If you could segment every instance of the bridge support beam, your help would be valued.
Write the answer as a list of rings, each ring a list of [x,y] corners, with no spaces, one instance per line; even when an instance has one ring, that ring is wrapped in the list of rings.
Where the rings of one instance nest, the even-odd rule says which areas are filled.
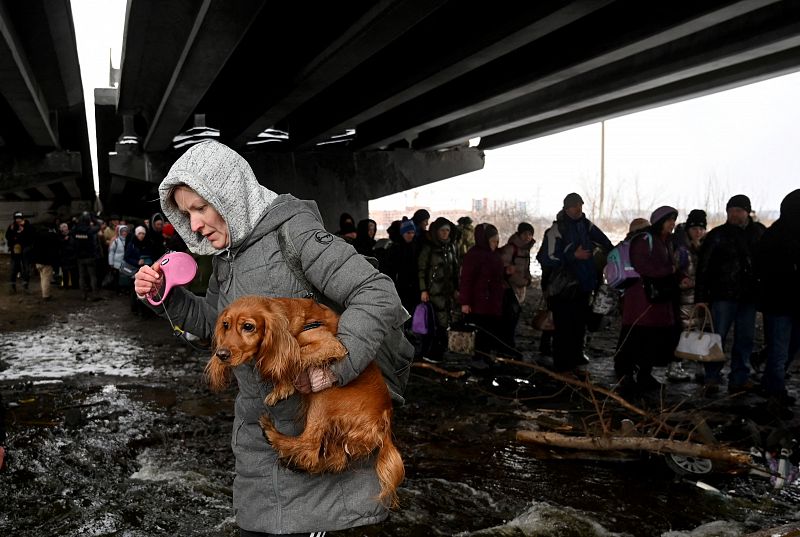
[[[475,148],[459,147],[450,150],[425,152],[406,149],[353,153],[318,152],[300,153],[271,153],[259,151],[242,152],[263,185],[278,193],[290,193],[299,198],[317,200],[327,229],[337,230],[339,213],[346,212],[364,217],[368,214],[368,201],[391,194],[470,172],[482,169],[484,164],[484,152]],[[122,191],[132,192],[133,185],[123,186],[122,182],[137,183],[135,188],[147,190],[139,198],[142,203],[156,198],[157,186],[166,175],[173,159],[158,153],[119,152],[109,156],[112,184]],[[111,211],[142,215],[158,210],[158,206],[153,204],[146,209],[139,207],[113,207]],[[117,197],[119,203],[134,201],[130,195]]]

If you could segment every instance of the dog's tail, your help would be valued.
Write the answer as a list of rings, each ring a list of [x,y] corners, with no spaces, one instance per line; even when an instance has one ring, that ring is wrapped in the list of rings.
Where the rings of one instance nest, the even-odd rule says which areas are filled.
[[[395,508],[399,505],[396,490],[402,482],[405,476],[405,472],[403,462],[399,452],[393,442],[392,436],[391,421],[392,410],[390,409],[383,412],[383,436],[382,443],[379,450],[376,467],[377,474],[380,482],[381,488],[379,498],[383,503],[391,508]]]

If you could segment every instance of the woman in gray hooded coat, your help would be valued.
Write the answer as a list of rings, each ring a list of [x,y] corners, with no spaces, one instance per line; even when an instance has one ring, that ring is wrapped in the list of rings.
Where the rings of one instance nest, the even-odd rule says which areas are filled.
[[[204,338],[211,338],[218,313],[234,300],[245,295],[301,298],[309,295],[304,283],[295,278],[278,238],[287,238],[298,254],[304,277],[323,295],[343,308],[337,335],[350,354],[324,370],[309,371],[311,390],[318,391],[334,384],[344,385],[356,378],[374,358],[378,360],[394,398],[402,400],[396,379],[407,374],[408,363],[397,354],[410,361],[414,350],[397,329],[408,319],[391,280],[376,270],[348,244],[325,230],[315,203],[276,193],[259,184],[246,160],[229,148],[211,140],[195,145],[176,161],[159,188],[162,210],[194,254],[213,255],[212,271],[206,296],[201,298],[182,288],[174,289],[163,304],[171,320],[187,331]],[[266,412],[282,434],[300,435],[303,425],[297,421],[301,400],[297,394],[270,407],[262,402],[273,387],[259,378],[251,363],[233,368],[240,389],[236,398],[232,440],[236,474],[233,489],[234,511],[241,535],[300,534],[338,530],[380,522],[387,517],[387,509],[377,500],[380,489],[373,461],[356,462],[346,473],[314,475],[289,469],[278,461],[277,456],[262,434],[258,418]],[[160,274],[156,265],[141,269],[136,276],[136,293],[142,298],[160,287]],[[395,355],[394,372],[385,368],[386,355]]]

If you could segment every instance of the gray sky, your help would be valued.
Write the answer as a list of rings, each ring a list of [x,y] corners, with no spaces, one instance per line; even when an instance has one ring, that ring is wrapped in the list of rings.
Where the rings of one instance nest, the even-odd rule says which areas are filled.
[[[783,196],[800,185],[800,72],[744,87],[606,121],[606,208],[650,208],[668,203],[684,211],[697,207],[714,211],[736,192],[749,195],[756,212],[777,210]],[[516,199],[528,201],[532,212],[548,216],[557,211],[566,192],[577,191],[588,201],[599,194],[600,160],[600,123],[488,152],[484,170],[371,202],[371,209],[403,208],[415,202],[435,208],[470,208],[472,198]],[[90,127],[94,132],[93,88],[107,86],[109,51],[115,66],[119,66],[126,0],[71,0]]]
[[[783,197],[800,185],[800,72],[727,91],[606,121],[606,208],[614,197],[617,207],[635,208],[639,206],[650,209],[667,204],[682,209],[682,216],[691,208],[719,209],[734,193],[745,193],[751,198],[754,209],[760,212],[777,210]],[[586,200],[599,194],[601,128],[599,123],[492,151],[487,151],[485,169],[375,201],[370,208],[404,207],[406,200],[441,208],[452,206],[468,209],[474,196],[526,200],[534,214],[550,215],[558,210],[566,193],[577,190]]]

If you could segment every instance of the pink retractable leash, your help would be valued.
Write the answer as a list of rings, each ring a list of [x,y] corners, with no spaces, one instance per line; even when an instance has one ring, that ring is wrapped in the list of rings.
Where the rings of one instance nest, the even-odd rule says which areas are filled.
[[[162,304],[173,287],[185,285],[189,283],[194,279],[197,272],[197,263],[191,255],[181,252],[169,252],[160,258],[157,262],[160,266],[164,283],[160,291],[155,294],[159,298],[156,300],[151,296],[146,296],[149,303],[155,306]]]

